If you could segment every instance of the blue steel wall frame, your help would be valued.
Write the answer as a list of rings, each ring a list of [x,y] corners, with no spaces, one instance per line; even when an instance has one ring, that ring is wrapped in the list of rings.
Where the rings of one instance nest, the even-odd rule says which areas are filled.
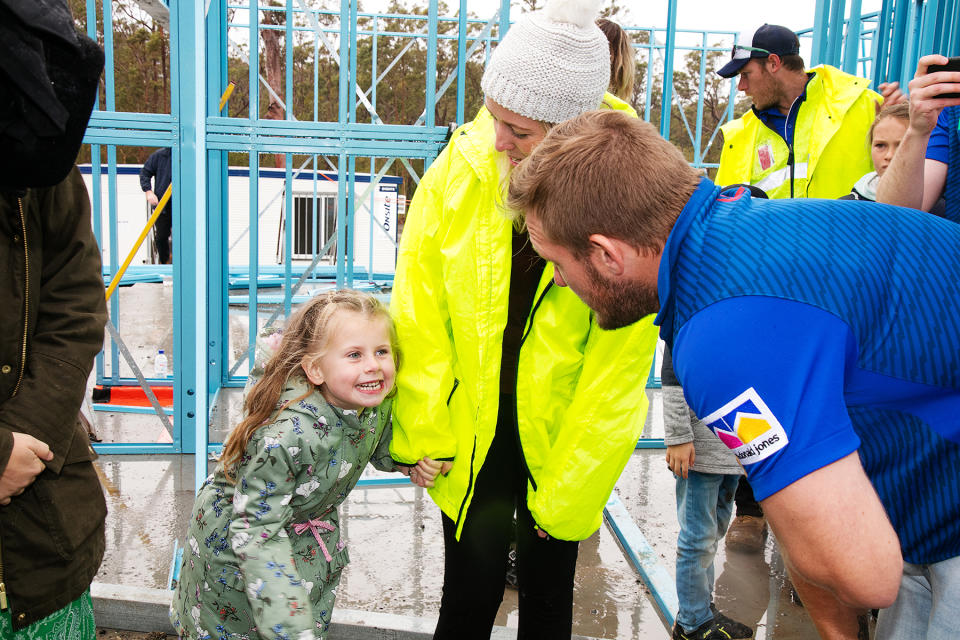
[[[284,123],[259,120],[259,91],[251,91],[248,119],[219,117],[216,99],[226,82],[227,6],[225,0],[213,0],[210,20],[205,17],[202,3],[174,2],[170,9],[172,101],[170,114],[120,114],[115,112],[111,29],[103,35],[107,54],[106,106],[92,116],[86,140],[93,147],[93,204],[98,212],[102,206],[100,144],[108,146],[108,209],[111,229],[117,229],[116,144],[145,144],[172,147],[177,210],[174,219],[174,384],[176,423],[173,444],[115,443],[96,445],[102,453],[189,452],[207,450],[206,417],[215,395],[226,381],[227,350],[226,275],[229,270],[224,219],[228,208],[227,153],[231,150],[247,150],[251,175],[258,175],[260,153],[285,153],[288,184],[293,153],[336,154],[339,167],[354,169],[357,155],[391,159],[421,157],[428,163],[437,155],[447,129],[434,126],[432,100],[426,102],[423,116],[416,125],[383,125],[372,110],[372,125],[355,124],[357,100],[347,88],[356,86],[356,42],[358,13],[355,3],[343,3],[340,13],[341,41],[351,52],[339,67],[340,105],[338,123],[297,123],[288,107]],[[353,193],[353,177],[338,170],[339,225],[337,285],[352,284],[352,250],[343,240],[353,222],[353,207],[348,207],[347,193]],[[250,352],[257,323],[258,229],[255,204],[259,201],[258,180],[250,180],[251,223],[250,228]],[[429,67],[435,70],[438,16],[437,1],[433,0],[428,15]],[[291,306],[291,225],[285,227],[285,312]],[[121,382],[118,352],[113,347],[109,377],[101,357],[97,365],[98,379]],[[259,86],[258,47],[250,47],[249,85]],[[110,260],[106,275],[116,273],[120,250],[115,233],[110,233]],[[259,11],[248,11],[250,42],[259,41]],[[292,101],[292,48],[287,48],[286,104]],[[89,31],[95,36],[96,0],[87,1]],[[436,96],[436,73],[429,73],[425,95]],[[463,78],[458,79],[458,115],[463,113]],[[110,1],[106,0],[102,9],[106,25],[112,24]],[[120,297],[111,302],[111,318],[119,318]],[[205,456],[198,456],[198,479],[205,475]],[[293,20],[286,20],[287,42],[292,42]],[[461,29],[459,51],[466,51],[466,34]],[[286,209],[291,210],[291,190],[286,190]],[[96,232],[102,233],[99,217],[95,217]],[[293,11],[293,1],[287,0],[286,11]]]
[[[228,12],[247,12],[247,43],[259,43],[261,6],[210,0],[208,17],[203,3],[173,2],[171,6],[171,73],[173,98],[169,114],[116,113],[113,80],[112,32],[108,27],[102,37],[107,54],[105,104],[92,115],[85,141],[92,145],[93,201],[95,212],[107,206],[111,231],[117,224],[116,145],[171,146],[176,166],[173,181],[177,197],[174,252],[174,382],[176,407],[174,441],[171,445],[99,444],[100,451],[203,451],[207,446],[206,416],[219,388],[238,381],[229,367],[227,274],[230,270],[227,243],[228,182],[226,176],[228,151],[246,152],[251,176],[259,175],[260,153],[284,154],[290,184],[294,154],[311,156],[316,171],[319,158],[337,158],[338,194],[337,286],[352,285],[353,251],[343,239],[352,235],[355,211],[365,198],[354,198],[352,171],[358,157],[371,158],[371,170],[382,176],[393,161],[422,157],[427,165],[437,155],[448,130],[434,122],[434,101],[456,80],[458,124],[473,114],[464,114],[465,63],[478,47],[495,41],[509,26],[510,1],[502,0],[500,10],[478,35],[467,34],[466,0],[460,0],[457,18],[440,18],[437,0],[430,1],[426,16],[426,32],[402,36],[427,39],[428,49],[424,112],[414,125],[384,124],[377,113],[377,85],[394,63],[379,72],[375,45],[371,63],[373,82],[366,92],[359,87],[357,41],[364,36],[375,42],[386,34],[374,15],[360,13],[355,2],[343,2],[336,13],[310,9],[304,0],[286,0],[282,10],[309,18],[313,26],[304,28],[288,18],[280,28],[291,43],[297,30],[314,30],[313,51],[328,45],[317,15],[338,15],[338,121],[317,122],[317,95],[314,91],[312,121],[300,122],[293,116],[292,46],[286,52],[285,119],[279,122],[260,119],[259,90],[250,91],[247,118],[221,116],[217,100],[227,81],[227,51],[233,24],[228,23]],[[816,61],[868,66],[875,80],[910,78],[920,52],[958,53],[956,15],[959,0],[885,0],[877,19],[853,20],[849,28],[829,27],[828,16],[844,16],[845,0],[818,0],[813,35]],[[259,183],[249,180],[249,340],[246,357],[251,357],[258,320],[258,222]],[[668,25],[665,45],[656,44],[655,30],[647,29],[649,43],[636,45],[652,63],[654,51],[663,53],[664,101],[672,105],[673,55],[676,47],[676,0],[668,0]],[[437,48],[441,20],[457,22],[458,71],[438,89],[436,74]],[[285,226],[284,309],[289,311],[294,290],[291,267],[290,225]],[[249,46],[248,87],[261,86],[259,46]],[[702,103],[694,130],[684,121],[696,149],[694,163],[703,163]],[[102,14],[106,25],[112,24],[111,0],[86,0],[88,17]],[[108,276],[116,272],[120,251],[116,233],[110,232]],[[654,65],[649,63],[644,115],[649,119]],[[120,364],[115,347],[110,350],[110,379],[119,379]],[[103,146],[107,154],[107,194],[101,187]],[[695,48],[704,56],[713,49],[702,31],[702,42]],[[370,113],[369,122],[357,122],[356,111],[362,104]],[[669,136],[669,107],[661,118],[661,130]],[[120,299],[110,302],[111,318],[119,318]],[[98,379],[106,378],[104,358],[97,362]],[[735,83],[731,84],[728,118],[732,117]],[[286,211],[292,208],[291,190],[284,193]],[[88,19],[88,32],[96,36],[96,19]],[[870,39],[870,55],[863,53],[865,33]],[[701,63],[699,85],[702,91],[706,69]],[[95,230],[103,237],[99,216],[94,217]],[[369,30],[360,29],[361,18],[373,24]],[[717,134],[716,130],[708,137],[707,149]],[[859,12],[860,0],[850,5]]]

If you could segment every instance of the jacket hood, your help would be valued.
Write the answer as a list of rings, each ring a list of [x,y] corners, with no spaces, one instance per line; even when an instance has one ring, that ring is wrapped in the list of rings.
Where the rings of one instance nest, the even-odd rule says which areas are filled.
[[[75,161],[97,94],[99,78],[104,64],[104,53],[95,42],[77,31],[66,3],[58,0],[0,0],[0,145],[5,151],[0,160],[0,188],[51,187],[65,179]]]

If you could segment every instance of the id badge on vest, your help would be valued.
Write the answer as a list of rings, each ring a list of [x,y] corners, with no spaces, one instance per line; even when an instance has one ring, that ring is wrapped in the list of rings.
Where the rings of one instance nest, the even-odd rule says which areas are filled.
[[[773,167],[774,163],[774,159],[772,146],[768,142],[758,147],[757,152],[759,164],[762,171],[766,171]]]

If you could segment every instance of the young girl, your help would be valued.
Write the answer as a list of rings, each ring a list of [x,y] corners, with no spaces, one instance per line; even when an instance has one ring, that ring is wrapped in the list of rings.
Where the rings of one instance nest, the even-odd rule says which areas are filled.
[[[357,482],[368,461],[380,470],[401,470],[390,459],[390,400],[399,359],[394,328],[385,307],[370,295],[344,289],[316,297],[302,307],[291,319],[277,350],[245,400],[246,417],[226,439],[220,464],[199,491],[191,521],[181,574],[171,605],[171,621],[181,638],[326,638],[340,575],[349,560],[346,544],[341,540],[337,508]],[[419,484],[432,486],[433,466],[426,463],[417,468]]]
[[[848,199],[876,201],[876,191],[879,180],[889,165],[909,125],[909,105],[906,101],[897,104],[886,106],[880,111],[870,129],[868,138],[871,150],[871,156],[875,171],[869,173],[860,178],[852,188],[851,193],[840,199]]]

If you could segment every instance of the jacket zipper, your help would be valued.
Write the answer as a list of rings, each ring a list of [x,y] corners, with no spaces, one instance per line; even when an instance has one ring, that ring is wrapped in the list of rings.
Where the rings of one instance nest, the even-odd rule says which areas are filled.
[[[459,508],[455,526],[459,528],[468,496],[470,495],[474,482],[474,466],[476,453],[477,441],[475,434],[471,453],[469,483]],[[525,473],[536,491],[537,486],[524,456],[519,434],[519,426],[517,416],[516,400],[514,400],[513,410],[514,418],[514,424],[518,426],[515,435]],[[534,305],[529,316],[527,329],[520,342],[521,349],[532,326],[533,318],[538,308],[542,302],[547,292],[553,285],[552,279],[547,285]],[[519,349],[517,363],[515,367],[515,380],[519,367]],[[452,399],[453,390],[450,395]],[[456,389],[456,383],[453,388]]]
[[[21,360],[18,378],[12,394],[13,397],[18,393],[25,371],[27,346],[28,324],[30,289],[29,262],[27,236],[27,230],[24,213],[22,199],[18,197],[18,205],[21,224],[21,233],[23,241],[25,273],[24,323],[22,337]]]
[[[519,345],[514,374],[515,386],[519,381],[519,366],[520,358],[519,354],[532,328],[534,317],[539,307],[549,290],[553,286],[554,281],[550,280],[531,310],[527,325],[527,328],[522,337]],[[519,419],[517,407],[517,395],[516,391],[514,395],[513,412],[514,424],[516,428],[515,435],[524,470],[533,487],[535,492],[537,489],[537,484],[527,463],[521,442],[519,427]]]
[[[12,396],[16,395],[22,382],[25,369],[28,324],[29,294],[29,261],[27,251],[27,238],[25,218],[23,208],[22,198],[18,198],[18,204],[21,226],[21,232],[23,239],[25,271],[24,328],[23,333],[21,353],[21,364],[17,382],[13,391]],[[2,550],[0,548],[0,611],[4,611],[8,609],[8,604],[3,573]]]
[[[800,101],[800,96],[793,101],[788,112],[787,119],[783,133],[787,134],[791,119],[793,119],[794,132],[787,144],[788,148],[788,163],[790,174],[790,199],[794,198],[795,165],[794,148],[794,144],[796,121],[796,117],[798,117],[798,113]],[[797,113],[793,112],[795,107],[797,107]]]

